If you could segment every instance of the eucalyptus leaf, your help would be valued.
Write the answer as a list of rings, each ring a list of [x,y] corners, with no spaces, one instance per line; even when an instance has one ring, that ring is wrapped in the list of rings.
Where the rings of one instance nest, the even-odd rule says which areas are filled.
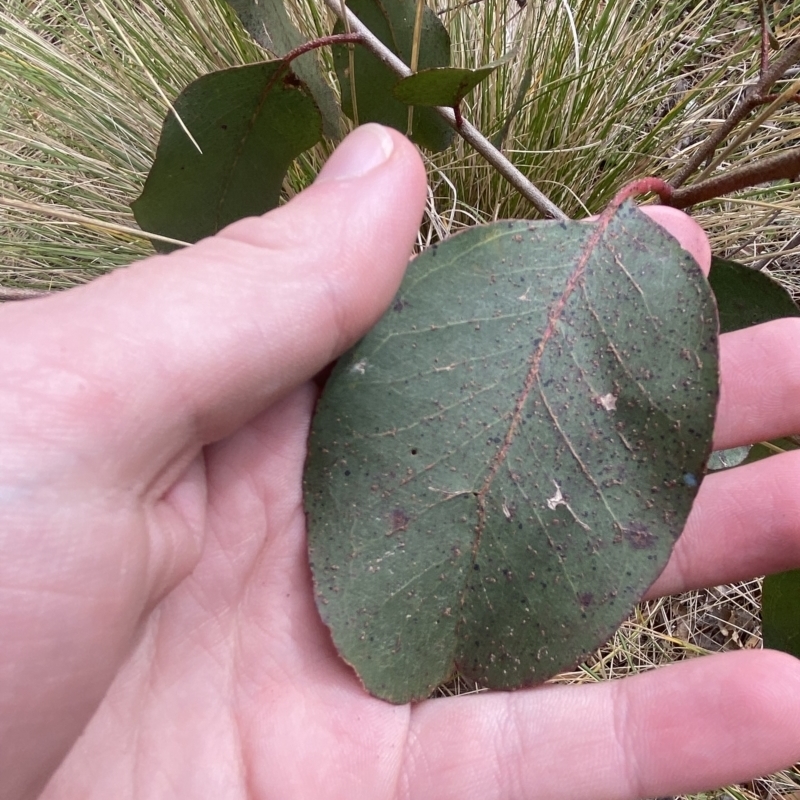
[[[365,48],[356,46],[354,51],[356,92],[359,123],[376,122],[387,125],[405,133],[408,122],[408,106],[393,97],[392,91],[399,78]],[[416,0],[348,0],[348,7],[370,30],[374,35],[407,64],[411,61]],[[447,66],[450,61],[450,40],[446,30],[434,12],[426,6],[423,11],[418,69]],[[437,153],[449,146],[456,134],[432,108],[415,108],[411,140]],[[340,45],[333,47],[334,63],[341,92],[342,110],[353,119],[348,48]],[[339,21],[334,28],[334,33],[341,33],[345,29]]]
[[[735,262],[713,257],[709,280],[718,304],[721,332],[725,333],[780,318],[792,316],[800,316],[800,310],[786,290],[781,285],[764,273]]]
[[[713,257],[709,280],[717,302],[721,332],[726,333],[787,316],[800,316],[800,310],[786,290],[781,285],[765,274],[736,262]],[[714,452],[708,462],[708,470],[731,468],[743,463],[751,463],[774,453],[767,443]]]
[[[713,452],[710,457],[706,467],[707,471],[715,471],[732,468],[742,463],[747,459],[751,449],[751,445],[746,445]]]
[[[762,586],[761,610],[763,643],[765,647],[781,650],[800,658],[800,569],[765,576]],[[788,451],[800,449],[800,437],[793,436],[754,445],[747,461],[750,463]]]
[[[718,392],[716,311],[711,291],[696,264],[677,243],[629,202],[597,223],[507,222],[471,228],[414,259],[392,307],[371,333],[338,363],[325,388],[313,422],[305,478],[310,557],[319,609],[340,653],[374,695],[399,703],[422,698],[456,671],[489,687],[511,688],[539,683],[580,661],[613,633],[663,568],[687,518],[709,454]]]
[[[762,588],[762,630],[764,647],[781,650],[800,658],[800,570],[792,570],[765,577]]]
[[[262,214],[278,205],[283,181],[291,161],[321,139],[321,120],[319,112],[305,85],[279,60],[232,68],[208,74],[190,84],[180,95],[165,120],[155,159],[141,195],[131,206],[138,224],[143,230],[192,243],[215,233],[230,223],[243,217]],[[194,143],[174,115],[178,116],[193,137]],[[173,248],[156,245],[162,252]]]
[[[244,28],[263,48],[280,58],[307,41],[289,18],[284,0],[227,0],[239,18]],[[322,115],[324,134],[334,140],[341,139],[342,116],[333,91],[319,66],[319,55],[315,50],[299,57],[292,62],[292,70],[308,87]]]
[[[436,67],[419,71],[399,81],[393,88],[394,97],[408,105],[435,106],[456,106],[478,85],[487,78],[500,66],[508,61],[508,57],[476,69],[448,67]]]

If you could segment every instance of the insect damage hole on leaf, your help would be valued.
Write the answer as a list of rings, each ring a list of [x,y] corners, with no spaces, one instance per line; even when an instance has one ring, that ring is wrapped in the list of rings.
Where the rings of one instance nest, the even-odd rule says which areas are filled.
[[[342,657],[354,667],[368,691],[395,703],[422,698],[455,672],[494,689],[533,685],[573,665],[611,636],[662,569],[687,518],[697,489],[674,476],[701,476],[709,453],[718,392],[716,308],[708,286],[694,260],[660,228],[623,198],[595,222],[503,222],[470,229],[421,254],[410,265],[399,294],[407,304],[401,314],[391,312],[337,365],[321,397],[312,427],[304,485],[310,559],[322,616]],[[409,519],[387,539],[385,517],[400,507]],[[370,366],[367,381],[351,367],[366,359]],[[695,360],[674,357],[683,347],[698,355]],[[345,481],[338,466],[344,460],[354,471]],[[531,286],[527,303],[519,302],[521,288]]]
[[[598,397],[597,400],[598,404],[606,411],[612,411],[616,410],[617,397],[611,393],[607,393]]]
[[[561,489],[556,481],[553,481],[556,490],[554,495],[546,500],[546,505],[551,510],[556,510],[557,507],[561,505],[566,505]]]

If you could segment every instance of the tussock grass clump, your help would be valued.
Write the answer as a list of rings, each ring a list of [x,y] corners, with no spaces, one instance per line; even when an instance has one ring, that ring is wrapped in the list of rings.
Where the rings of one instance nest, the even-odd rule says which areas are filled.
[[[7,0],[0,15],[0,105],[4,111],[0,139],[0,197],[78,215],[86,219],[84,225],[31,210],[0,206],[2,284],[47,288],[66,286],[87,280],[106,270],[141,258],[153,252],[146,238],[121,230],[94,227],[92,221],[135,229],[129,204],[138,194],[154,157],[158,134],[169,102],[191,81],[206,72],[263,58],[261,51],[242,30],[225,2],[130,0],[86,2],[79,0]]]

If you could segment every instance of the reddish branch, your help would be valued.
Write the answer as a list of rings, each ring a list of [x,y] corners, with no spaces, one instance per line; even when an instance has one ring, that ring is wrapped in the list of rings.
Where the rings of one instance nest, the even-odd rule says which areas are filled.
[[[730,169],[721,174],[680,189],[675,189],[667,196],[662,196],[662,200],[665,204],[682,209],[701,202],[762,183],[781,179],[796,180],[800,174],[800,146],[783,152],[761,158],[754,163]]]
[[[306,42],[290,51],[279,59],[281,63],[272,78],[261,93],[261,100],[267,97],[279,80],[283,79],[289,69],[291,62],[297,58],[313,50],[330,45],[363,43],[363,36],[356,33],[345,33],[341,34],[334,34]]]
[[[769,38],[769,26],[766,9],[765,0],[759,0],[758,4],[761,29],[761,42],[760,65],[760,77],[768,70],[770,41]]]
[[[770,92],[774,85],[800,58],[800,37],[787,46],[780,57],[764,70],[756,83],[748,88],[729,116],[702,144],[671,182],[674,189],[678,189],[703,162],[712,157],[717,148],[742,120],[758,106],[776,99]]]
[[[285,54],[280,60],[284,61],[287,65],[296,58],[306,53],[324,46],[343,44],[355,44],[364,42],[364,37],[358,33],[342,33],[321,37],[304,43]]]
[[[624,201],[635,195],[651,192],[658,194],[664,204],[668,204],[673,195],[673,188],[662,179],[655,177],[644,177],[630,182],[620,189],[604,210],[599,219],[604,220],[607,227],[607,219],[614,214]]]

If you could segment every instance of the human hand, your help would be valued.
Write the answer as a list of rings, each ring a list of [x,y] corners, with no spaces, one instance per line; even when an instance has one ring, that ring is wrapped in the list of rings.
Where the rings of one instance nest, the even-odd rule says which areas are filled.
[[[306,555],[301,479],[316,373],[368,330],[393,297],[408,258],[425,198],[425,175],[416,151],[397,133],[364,125],[336,152],[314,185],[278,211],[234,224],[217,236],[171,256],[153,258],[73,291],[0,309],[0,442],[0,798],[34,797],[44,788],[45,798],[409,798],[635,798],[701,789],[762,774],[800,759],[800,665],[788,655],[766,651],[737,652],[694,660],[617,682],[481,694],[396,707],[368,696],[336,653],[316,611]],[[706,477],[685,532],[653,595],[800,566],[800,451]],[[800,326],[786,319],[721,337],[722,391],[714,446],[727,447],[800,431]],[[654,213],[708,268],[709,250],[701,230],[681,213],[659,208]]]

